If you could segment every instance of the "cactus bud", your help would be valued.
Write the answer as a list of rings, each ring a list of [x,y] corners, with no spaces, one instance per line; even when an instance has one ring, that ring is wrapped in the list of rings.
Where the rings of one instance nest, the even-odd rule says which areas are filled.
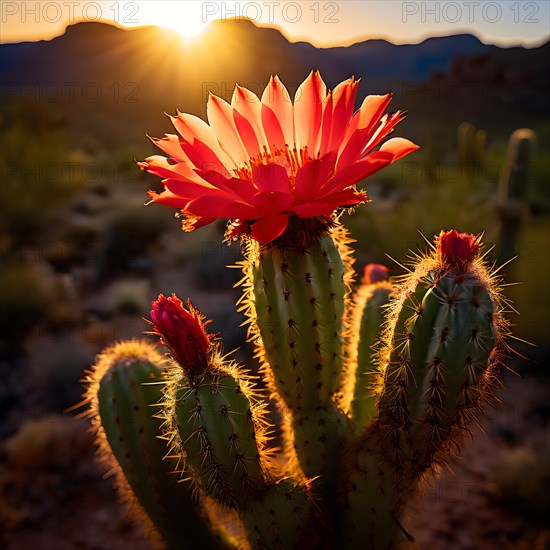
[[[168,298],[160,294],[157,301],[152,302],[152,309],[150,313],[154,333],[160,336],[162,344],[168,347],[173,357],[187,373],[197,374],[203,371],[206,365],[206,355],[211,345],[210,339],[214,336],[206,334],[205,327],[210,321],[205,321],[199,311],[193,307],[190,301],[187,302],[187,309],[183,307],[182,301],[174,294]]]
[[[389,280],[389,270],[386,266],[379,264],[373,263],[365,265],[362,281],[360,281],[364,284],[373,284]]]
[[[436,240],[437,254],[438,259],[442,265],[450,268],[453,267],[465,266],[470,263],[475,259],[476,255],[480,248],[479,240],[476,236],[466,233],[459,233],[455,230],[451,230],[446,232],[442,231]]]

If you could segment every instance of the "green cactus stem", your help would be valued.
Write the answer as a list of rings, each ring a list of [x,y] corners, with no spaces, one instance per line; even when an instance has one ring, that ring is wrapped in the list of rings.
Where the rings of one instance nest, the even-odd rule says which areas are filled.
[[[459,166],[463,169],[472,169],[475,159],[475,139],[476,129],[470,122],[462,122],[459,126],[457,132],[458,160]]]
[[[531,129],[517,129],[510,137],[506,162],[501,174],[499,185],[498,208],[500,216],[500,250],[499,261],[504,262],[518,254],[518,241],[527,208],[527,202],[533,182],[533,171],[536,149],[536,135]]]
[[[351,326],[351,333],[357,337],[350,340],[350,362],[356,364],[356,374],[350,412],[356,431],[362,431],[370,424],[377,412],[377,404],[381,384],[379,367],[376,356],[376,347],[378,343],[385,313],[389,302],[392,286],[388,280],[388,270],[383,266],[375,264],[367,264],[363,279],[354,296],[354,302]]]
[[[337,467],[344,443],[349,434],[348,419],[339,406],[348,373],[344,363],[344,338],[347,327],[345,300],[349,292],[349,282],[352,275],[346,234],[342,228],[323,221],[314,227],[303,220],[291,219],[292,229],[271,246],[261,247],[251,240],[245,246],[243,309],[251,321],[251,335],[272,393],[282,399],[288,413],[291,428],[284,433],[293,433],[293,443],[302,470],[307,477],[321,476],[320,483],[326,488],[335,482]]]
[[[475,237],[454,232],[441,233],[433,253],[419,259],[411,272],[403,278],[388,316],[379,359],[384,375],[383,389],[380,396],[377,418],[356,444],[349,456],[346,484],[349,489],[347,535],[352,548],[359,548],[366,543],[376,550],[390,548],[398,533],[404,533],[399,520],[405,502],[416,492],[421,478],[443,462],[452,447],[458,447],[465,432],[469,431],[490,395],[493,383],[498,374],[503,354],[503,338],[509,329],[502,315],[504,304],[496,283],[478,254],[479,244]]]
[[[193,496],[190,488],[180,481],[180,475],[176,473],[177,463],[169,455],[166,441],[160,437],[163,420],[158,415],[158,404],[163,394],[166,360],[147,342],[138,340],[119,343],[104,351],[87,377],[87,401],[90,405],[90,414],[96,432],[102,460],[116,476],[117,486],[123,500],[127,501],[140,523],[149,524],[149,532],[155,539],[155,531],[159,533],[169,549],[188,549],[204,546],[221,549],[229,547],[221,539],[226,537],[208,520],[206,511]]]

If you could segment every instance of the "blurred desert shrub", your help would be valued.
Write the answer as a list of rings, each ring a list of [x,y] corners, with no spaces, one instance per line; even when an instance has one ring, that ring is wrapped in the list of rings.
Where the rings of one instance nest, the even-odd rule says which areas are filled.
[[[107,225],[97,260],[97,270],[100,278],[107,278],[123,273],[149,273],[153,267],[149,256],[154,252],[154,248],[171,218],[164,208],[146,207],[142,204],[122,206],[112,213],[107,221]]]
[[[493,473],[491,481],[494,485],[492,496],[494,500],[504,507],[512,511],[540,521],[546,521],[550,515],[550,501],[548,497],[550,493],[550,462],[545,440],[540,445],[532,447],[519,447],[504,451],[496,469]]]
[[[76,460],[87,453],[92,437],[85,422],[70,416],[52,415],[42,419],[26,420],[15,434],[4,443],[4,450],[9,465],[18,470],[24,470],[28,473],[47,470],[53,468],[63,468],[73,465]]]
[[[0,339],[10,346],[18,347],[27,336],[32,327],[46,320],[48,316],[48,309],[51,290],[46,270],[41,265],[26,265],[21,263],[3,266],[0,272]]]
[[[151,284],[147,281],[142,279],[123,279],[113,283],[110,288],[110,297],[112,311],[117,314],[124,314],[138,317],[147,315],[150,309]]]
[[[39,419],[29,419],[22,423],[16,433],[3,443],[1,450],[6,459],[0,467],[0,525],[5,532],[21,525],[43,520],[57,507],[63,502],[81,479],[90,474],[86,472],[92,449],[92,437],[87,422],[69,416],[54,415]]]
[[[0,224],[0,231],[10,236],[14,246],[37,242],[57,224],[63,221],[64,215],[63,209],[84,184],[84,173],[80,161],[74,159],[67,142],[67,137],[64,129],[43,120],[43,113],[35,113],[35,119],[24,109],[18,116],[3,117],[0,126],[0,139],[2,143],[0,150],[0,165],[2,185],[0,189],[0,202],[2,206],[2,216]]]
[[[85,370],[93,363],[96,350],[79,339],[77,330],[56,338],[40,339],[33,342],[31,347],[29,359],[31,383],[39,406],[48,410],[63,411],[79,402],[82,392],[81,379]]]

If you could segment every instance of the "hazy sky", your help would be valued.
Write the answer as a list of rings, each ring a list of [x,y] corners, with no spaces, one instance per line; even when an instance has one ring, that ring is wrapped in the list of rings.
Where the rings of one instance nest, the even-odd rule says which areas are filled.
[[[111,20],[125,26],[157,25],[173,28],[189,36],[198,34],[211,20],[238,17],[247,17],[263,25],[277,26],[291,40],[307,40],[319,46],[346,45],[368,38],[386,38],[396,43],[417,42],[426,37],[466,32],[475,34],[485,42],[503,45],[538,45],[547,40],[550,33],[550,0],[468,0],[412,1],[402,0],[286,1],[236,1],[150,0],[141,1],[113,0],[86,1],[68,0],[15,1],[1,0],[0,41],[5,42],[51,38],[62,33],[67,24],[81,20]]]

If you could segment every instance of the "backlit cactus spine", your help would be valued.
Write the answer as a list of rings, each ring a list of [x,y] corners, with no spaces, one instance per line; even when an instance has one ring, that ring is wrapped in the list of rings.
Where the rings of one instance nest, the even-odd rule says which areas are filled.
[[[449,449],[458,445],[491,395],[503,359],[508,325],[503,316],[505,301],[481,256],[479,238],[451,231],[441,234],[429,254],[418,257],[408,273],[396,281],[387,281],[387,268],[371,265],[353,297],[350,240],[336,219],[291,220],[288,230],[267,246],[244,237],[244,290],[240,305],[249,317],[250,331],[270,394],[286,414],[281,422],[282,449],[275,448],[269,434],[275,430],[264,413],[266,400],[243,369],[223,355],[219,342],[206,332],[204,318],[188,303],[187,310],[177,298],[160,296],[151,313],[153,330],[171,350],[162,385],[114,385],[111,369],[97,369],[87,395],[95,406],[95,424],[104,434],[104,447],[110,446],[138,500],[141,488],[134,480],[143,456],[134,459],[130,449],[137,446],[145,457],[152,438],[127,421],[112,430],[112,410],[96,403],[118,391],[127,402],[137,392],[153,390],[161,406],[153,409],[150,422],[160,422],[154,444],[164,443],[164,461],[174,461],[175,479],[170,498],[196,499],[195,516],[177,504],[181,521],[169,534],[155,516],[157,504],[142,504],[169,548],[187,548],[186,528],[214,529],[215,536],[197,533],[195,544],[210,548],[208,538],[221,548],[300,548],[389,549],[412,531],[404,515],[406,503],[418,493],[422,480],[446,459]],[[157,474],[142,468],[137,476],[144,476],[148,485]],[[124,415],[139,414],[130,405]]]

